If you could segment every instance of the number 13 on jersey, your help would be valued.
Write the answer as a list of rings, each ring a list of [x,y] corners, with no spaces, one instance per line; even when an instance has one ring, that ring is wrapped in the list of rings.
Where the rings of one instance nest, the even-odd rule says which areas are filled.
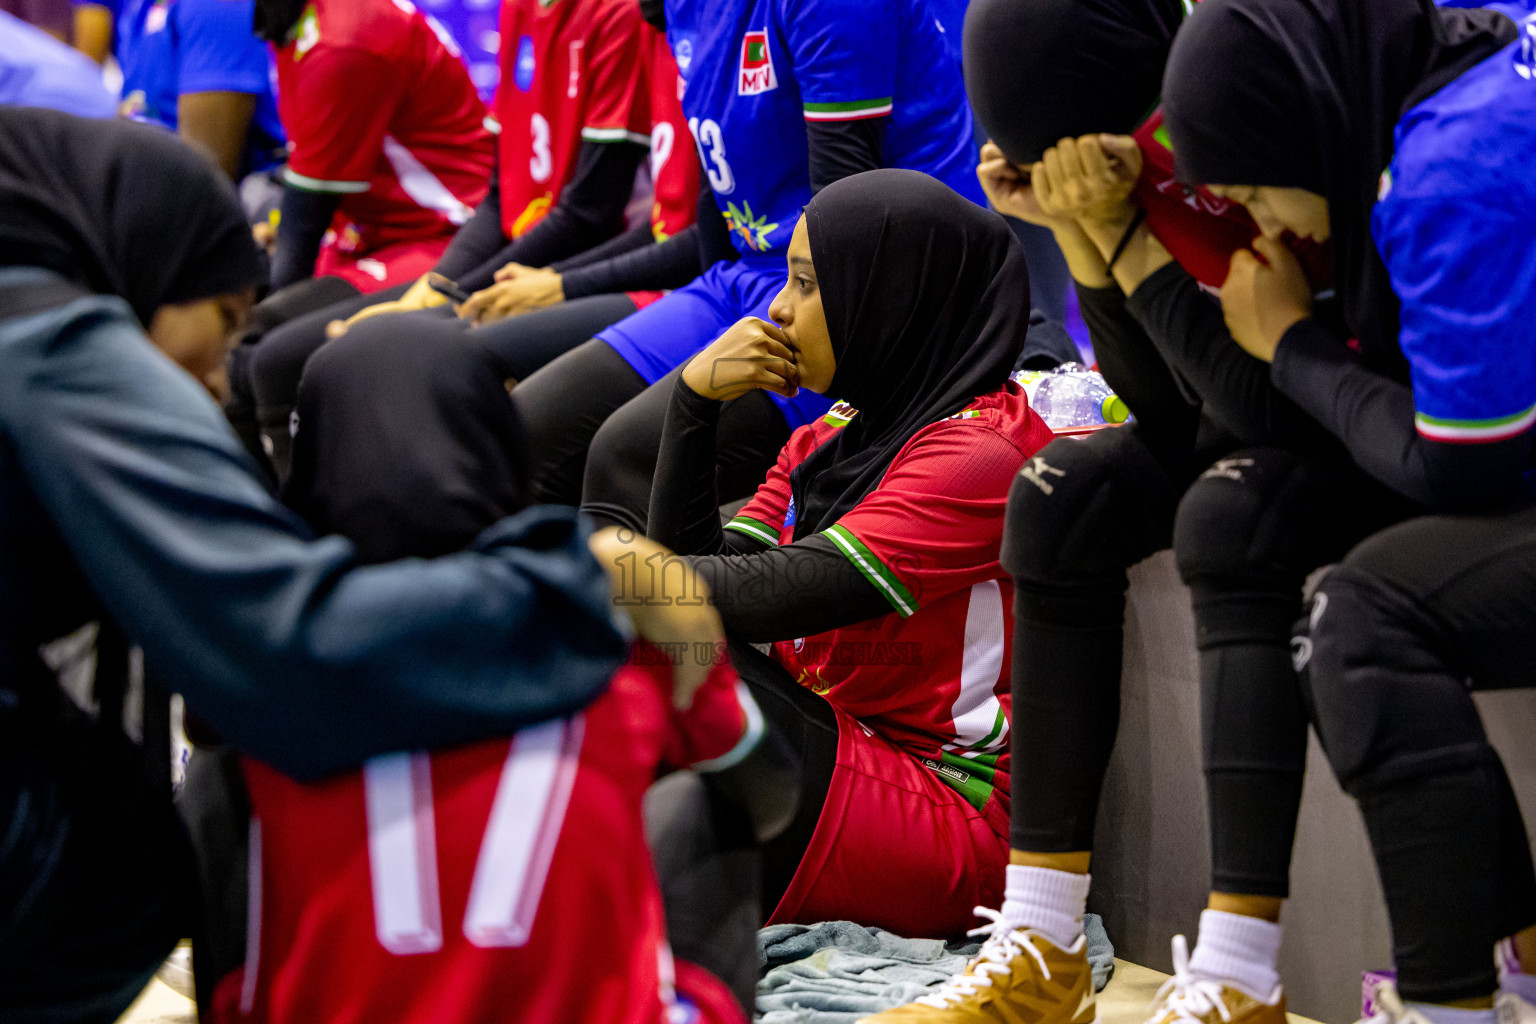
[[[732,193],[735,187],[734,176],[727,158],[723,134],[719,124],[713,119],[690,118],[688,123],[691,132],[694,136],[699,150],[702,164],[706,171],[711,188],[716,195],[726,195]]]

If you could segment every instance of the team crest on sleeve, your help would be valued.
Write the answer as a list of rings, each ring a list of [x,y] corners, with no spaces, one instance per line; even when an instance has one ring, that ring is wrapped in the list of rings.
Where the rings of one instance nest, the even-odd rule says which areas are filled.
[[[748,96],[761,94],[776,89],[778,84],[774,69],[766,30],[748,32],[743,36],[740,66],[738,74],[738,95]]]
[[[317,11],[312,3],[306,7],[297,27],[293,59],[296,63],[320,41]]]
[[[536,67],[536,55],[533,41],[530,35],[522,35],[519,41],[514,68],[514,82],[519,91],[528,92],[532,85]]]

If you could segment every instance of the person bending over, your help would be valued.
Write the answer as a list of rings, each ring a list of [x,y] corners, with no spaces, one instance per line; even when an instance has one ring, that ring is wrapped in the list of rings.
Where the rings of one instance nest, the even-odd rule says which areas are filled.
[[[1536,884],[1525,826],[1499,758],[1488,743],[1469,690],[1529,685],[1532,627],[1532,420],[1536,418],[1536,337],[1526,313],[1535,287],[1536,237],[1524,212],[1536,189],[1530,16],[1517,25],[1494,11],[1438,10],[1430,4],[1259,4],[1216,0],[1197,13],[1170,58],[1165,96],[1181,176],[1245,204],[1266,229],[1256,254],[1238,254],[1222,294],[1223,313],[1239,346],[1266,365],[1273,383],[1341,440],[1358,466],[1403,496],[1439,513],[1395,525],[1362,543],[1320,584],[1300,632],[1315,722],[1334,771],[1364,814],[1390,914],[1398,980],[1376,990],[1380,1021],[1491,1023],[1496,987],[1501,1021],[1536,1019],[1536,982],[1520,968],[1536,962]],[[1343,347],[1316,317],[1294,260],[1269,238],[1285,231],[1332,236],[1358,300],[1349,313],[1354,336],[1399,344],[1409,379],[1387,374]],[[1509,935],[1497,974],[1490,949]]]
[[[673,685],[668,651],[639,645],[600,697],[577,713],[495,739],[449,749],[402,751],[371,758],[359,771],[313,783],[298,782],[254,759],[243,766],[252,801],[252,893],[259,893],[245,968],[222,980],[215,1020],[223,1022],[490,1021],[512,1014],[518,1021],[663,1024],[682,1011],[710,1024],[745,1024],[746,1016],[717,978],[670,952],[658,882],[641,821],[642,799],[660,764],[694,765],[702,786],[724,798],[745,779],[772,791],[773,800],[743,810],[763,836],[784,825],[796,789],[795,766],[765,732],[762,713],[723,656],[723,644],[706,644],[708,676],[692,694]],[[324,402],[326,376],[354,370],[327,350],[317,354],[299,392],[300,422],[288,499],[318,530],[346,536],[368,564],[462,548],[485,527],[527,505],[525,445],[491,358],[477,364],[489,387],[442,372],[432,350],[407,337],[374,340],[399,354],[366,367],[371,403]],[[757,919],[737,915],[708,929],[715,959],[727,951],[754,968]],[[452,417],[416,416],[411,402],[445,400]],[[617,553],[612,531],[593,540],[599,555]],[[680,955],[698,944],[694,936],[674,935]],[[353,444],[358,429],[368,432],[368,446]],[[653,543],[645,556],[668,556]],[[600,968],[586,959],[601,948]]]
[[[627,646],[612,607],[613,584],[588,552],[588,531],[569,510],[530,509],[490,527],[464,553],[362,567],[353,543],[321,538],[272,498],[207,392],[220,389],[226,338],[249,308],[259,269],[249,230],[232,189],[201,156],[160,130],[27,108],[0,109],[0,530],[0,818],[9,841],[0,854],[0,1017],[113,1022],[191,924],[191,853],[168,800],[150,789],[114,722],[88,723],[68,704],[37,650],[91,621],[113,619],[187,708],[239,749],[301,779],[354,768],[373,755],[505,735],[581,708],[608,683]],[[717,628],[692,608],[642,605],[628,614],[641,634],[654,642],[710,642]],[[708,670],[685,661],[672,669],[687,688]]]
[[[502,81],[494,111],[501,128],[496,144],[496,168],[487,194],[432,268],[472,293],[492,283],[495,272],[511,263],[540,266],[581,253],[619,233],[650,129],[642,75],[636,74],[645,29],[633,0],[572,0],[548,6],[536,0],[516,0],[501,9]],[[236,379],[245,378],[263,441],[279,479],[286,478],[291,441],[290,422],[299,383],[307,359],[326,342],[330,323],[443,306],[449,300],[429,287],[424,274],[409,284],[342,301],[284,323],[249,345]]]
[[[1156,101],[1164,62],[1182,11],[1175,5],[977,2],[972,7],[966,35],[970,92],[992,137],[979,170],[997,208],[1051,227],[1068,260],[1102,370],[1136,415],[1134,425],[1050,446],[1014,482],[1003,558],[1017,589],[1013,675],[1018,721],[1008,893],[999,927],[979,957],[943,991],[877,1019],[916,1022],[995,1019],[1026,1011],[1064,1022],[1090,1019],[1089,989],[1052,983],[1081,929],[1099,796],[1116,737],[1127,569],[1172,542],[1195,597],[1213,834],[1213,892],[1190,973],[1168,992],[1167,1008],[1209,1013],[1191,979],[1220,975],[1254,994],[1245,1005],[1271,1015],[1278,978],[1261,953],[1234,979],[1231,947],[1277,950],[1279,901],[1284,896],[1305,752],[1305,721],[1290,662],[1289,641],[1304,576],[1380,525],[1404,514],[1406,503],[1353,469],[1335,440],[1270,384],[1264,366],[1234,347],[1217,305],[1202,291],[1221,285],[1232,251],[1247,247],[1257,229],[1240,205],[1179,182],[1160,114],[1136,124]],[[1326,246],[1290,239],[1319,289],[1328,285]],[[1102,60],[1129,71],[1112,83],[1092,71]],[[1044,59],[1067,51],[1081,59]]]
[[[881,170],[852,176],[822,189],[797,222],[787,249],[788,281],[769,306],[772,321],[744,318],[687,363],[672,387],[649,516],[652,538],[680,553],[705,580],[732,640],[772,645],[767,658],[746,647],[737,665],[772,725],[797,745],[806,768],[794,824],[764,851],[764,905],[776,923],[850,919],[905,935],[954,936],[973,924],[973,907],[997,896],[1006,853],[1009,724],[1008,651],[1012,589],[997,560],[1007,489],[1019,466],[1052,437],[1008,375],[1024,342],[1030,304],[1027,274],[1019,244],[1004,221],[917,171]],[[823,418],[796,430],[756,494],[722,529],[712,466],[723,404],[754,388],[789,398],[801,390],[847,396]]]

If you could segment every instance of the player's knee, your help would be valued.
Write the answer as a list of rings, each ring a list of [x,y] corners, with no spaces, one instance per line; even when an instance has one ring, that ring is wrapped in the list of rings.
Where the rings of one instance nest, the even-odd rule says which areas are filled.
[[[659,425],[638,402],[623,405],[606,419],[594,435],[588,451],[583,497],[598,498],[617,487],[629,489],[642,479],[648,483],[653,474],[660,444]],[[648,504],[649,490],[647,485],[645,499],[639,503],[641,508]]]
[[[271,331],[258,343],[252,347],[248,362],[249,386],[259,408],[290,405],[296,395],[300,381],[311,358],[326,342],[323,329],[317,330],[313,324],[302,319],[281,326]]]
[[[1090,541],[1112,535],[1124,515],[1130,512],[1121,498],[1123,493],[1113,485],[1113,450],[1098,448],[1070,439],[1058,439],[1025,461],[1012,483],[1008,500],[1001,559],[1004,568],[1020,582],[1055,583],[1081,573],[1094,571],[1106,546]]]
[[[1291,454],[1272,449],[1252,449],[1218,460],[1188,490],[1179,504],[1174,524],[1174,545],[1178,569],[1185,583],[1193,587],[1212,579],[1239,579],[1271,570],[1283,553],[1280,549],[1285,531],[1274,528],[1292,513],[1287,498],[1288,485],[1299,470],[1297,462]]]
[[[1333,568],[1318,585],[1311,605],[1306,636],[1296,638],[1297,661],[1304,663],[1303,683],[1319,737],[1340,784],[1353,794],[1368,783],[1372,767],[1381,763],[1380,734],[1375,727],[1388,703],[1403,696],[1394,684],[1422,658],[1416,644],[1405,643],[1404,631],[1393,610],[1395,603],[1376,574],[1347,563]]]

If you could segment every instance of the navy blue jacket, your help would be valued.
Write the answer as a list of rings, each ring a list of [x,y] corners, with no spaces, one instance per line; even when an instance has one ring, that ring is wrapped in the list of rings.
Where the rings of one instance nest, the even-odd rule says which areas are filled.
[[[164,684],[184,694],[188,708],[243,751],[297,777],[313,777],[357,766],[369,756],[394,750],[440,747],[498,734],[577,710],[602,691],[625,653],[626,642],[612,613],[608,578],[587,550],[587,532],[572,509],[532,508],[485,531],[467,553],[362,568],[349,541],[316,537],[265,490],[253,465],[206,392],[149,344],[127,306],[115,298],[85,297],[45,312],[0,321],[0,715],[15,711],[40,645],[89,621],[102,606],[141,648]],[[40,288],[60,281],[42,270],[0,269],[0,287],[35,277]]]

